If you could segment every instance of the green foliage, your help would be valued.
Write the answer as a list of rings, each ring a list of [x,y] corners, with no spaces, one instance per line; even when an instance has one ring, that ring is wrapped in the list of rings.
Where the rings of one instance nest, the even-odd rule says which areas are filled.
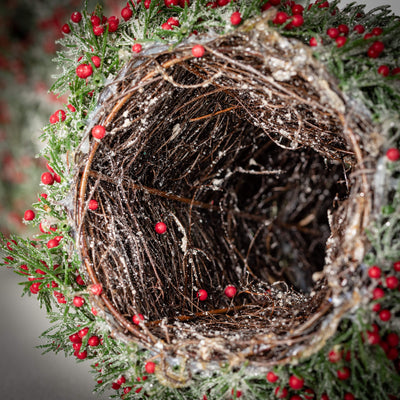
[[[85,327],[89,330],[82,338],[81,351],[87,350],[97,384],[96,391],[101,393],[124,376],[126,381],[116,393],[115,398],[135,399],[148,397],[158,399],[202,399],[230,399],[240,389],[244,398],[258,400],[274,397],[276,386],[288,387],[288,378],[293,374],[304,378],[306,387],[315,390],[318,399],[324,392],[332,399],[341,399],[346,392],[351,392],[359,399],[367,398],[374,392],[374,399],[386,399],[388,395],[400,392],[399,375],[381,347],[366,343],[365,332],[377,323],[381,337],[390,332],[399,332],[400,291],[386,290],[384,298],[372,302],[371,289],[377,285],[366,278],[368,265],[379,264],[385,273],[392,271],[392,263],[400,259],[400,188],[398,184],[400,169],[398,163],[383,162],[384,175],[390,183],[382,198],[382,213],[370,228],[371,251],[366,258],[362,279],[368,282],[361,307],[344,318],[337,332],[319,352],[297,364],[290,364],[274,367],[279,379],[274,385],[265,380],[265,371],[245,365],[235,368],[228,366],[208,366],[200,373],[193,374],[187,386],[176,388],[160,383],[156,376],[144,374],[144,364],[154,354],[115,338],[103,316],[95,316],[90,308],[88,287],[77,283],[81,262],[75,250],[74,234],[67,217],[73,206],[68,202],[74,172],[74,154],[81,150],[90,126],[90,115],[95,111],[101,91],[109,84],[132,54],[131,45],[141,42],[144,52],[156,43],[174,46],[187,39],[193,32],[223,34],[235,28],[230,23],[231,12],[240,11],[244,20],[261,14],[260,7],[264,0],[241,0],[216,9],[206,6],[207,0],[196,0],[189,6],[167,8],[163,2],[152,2],[148,10],[144,6],[144,0],[133,8],[133,18],[120,22],[117,32],[105,31],[103,35],[95,36],[90,21],[91,12],[86,8],[82,11],[83,18],[79,24],[68,22],[72,31],[59,41],[63,48],[54,59],[60,70],[51,91],[61,94],[69,93],[69,102],[77,111],[65,107],[66,121],[46,125],[41,138],[46,144],[42,153],[62,181],[44,189],[48,196],[33,204],[37,217],[30,223],[35,227],[42,221],[44,232],[31,239],[0,236],[1,245],[5,258],[2,264],[13,268],[23,279],[23,294],[35,295],[46,308],[51,326],[42,336],[47,343],[39,347],[45,352],[52,351],[73,355],[74,350],[70,337]],[[383,6],[365,14],[363,5],[352,4],[337,12],[339,1],[333,1],[328,8],[319,8],[316,4],[304,13],[304,25],[289,30],[286,25],[274,27],[281,33],[308,43],[313,36],[324,44],[313,48],[313,52],[336,78],[344,92],[362,101],[380,122],[396,120],[400,104],[399,75],[384,77],[377,73],[378,66],[384,63],[393,68],[398,66],[400,54],[400,22]],[[379,39],[385,43],[385,51],[379,60],[367,57],[368,48],[377,38],[365,39],[351,29],[356,24],[363,24],[368,32],[378,25],[385,28]],[[326,29],[346,23],[350,28],[347,44],[339,48],[334,40],[328,37]],[[369,308],[377,302],[392,311],[393,320],[383,323]],[[399,129],[394,125],[384,133],[387,146],[399,146]],[[85,80],[76,75],[77,66],[82,63],[91,64],[94,73]],[[171,16],[179,18],[180,26],[170,31],[161,30],[161,25]],[[344,366],[350,367],[351,375],[347,381],[337,380],[337,370]],[[338,363],[329,362],[328,354],[333,348],[343,355]],[[94,334],[102,339],[102,344],[93,348],[87,344]],[[47,242],[56,237],[62,237],[58,246],[48,249]],[[83,307],[75,307],[72,300],[76,296],[84,297]],[[96,69],[91,56],[99,56],[102,64]],[[40,281],[40,289],[36,295],[32,291],[32,285]],[[102,7],[96,7],[95,14],[102,18]],[[289,389],[289,394],[305,393]],[[123,388],[133,388],[124,395]],[[281,5],[281,9],[290,12],[288,7]],[[196,35],[189,37],[196,44]],[[306,11],[310,2],[305,3]]]

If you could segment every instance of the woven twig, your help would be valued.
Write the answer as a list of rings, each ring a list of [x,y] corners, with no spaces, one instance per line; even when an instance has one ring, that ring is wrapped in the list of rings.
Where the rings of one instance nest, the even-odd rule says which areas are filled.
[[[355,277],[366,247],[364,232],[371,212],[372,194],[370,183],[374,165],[363,145],[372,130],[371,124],[349,105],[325,70],[302,44],[282,38],[260,23],[204,44],[206,55],[200,59],[193,58],[188,45],[153,55],[137,57],[130,61],[103,97],[92,123],[104,125],[108,134],[101,142],[91,139],[89,153],[80,155],[76,174],[75,223],[87,280],[104,285],[103,295],[92,300],[107,315],[115,333],[149,348],[157,344],[159,353],[187,355],[196,360],[231,360],[233,355],[266,365],[284,362],[300,349],[315,350],[336,327],[338,315],[353,304],[359,283]],[[239,290],[233,300],[224,296],[224,287],[232,284]],[[158,235],[153,228],[158,221],[166,222],[167,233]],[[138,327],[131,322],[131,317],[140,312],[146,319]],[[93,212],[86,208],[91,197],[98,201],[100,207]],[[198,289],[205,289],[210,297],[203,302],[196,297]]]

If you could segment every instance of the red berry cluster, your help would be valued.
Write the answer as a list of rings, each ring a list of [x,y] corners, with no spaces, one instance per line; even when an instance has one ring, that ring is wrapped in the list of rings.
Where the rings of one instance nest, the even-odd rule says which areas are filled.
[[[379,345],[384,351],[388,359],[394,361],[399,359],[399,335],[395,332],[388,332],[384,334],[380,331],[379,327],[376,323],[372,325],[372,330],[366,332],[363,338],[365,340],[371,345]]]
[[[304,20],[303,16],[304,8],[302,5],[298,4],[292,1],[286,3],[290,9],[289,13],[282,11],[278,11],[276,15],[272,22],[277,25],[281,25],[286,24],[284,29],[290,30],[294,28],[302,26],[304,24]],[[270,0],[262,6],[262,10],[269,9],[273,4]],[[267,6],[268,3],[271,6]],[[276,3],[276,1],[273,2]]]
[[[102,344],[102,340],[99,336],[93,335],[88,338],[86,343],[88,347],[86,349],[82,349],[83,342],[85,337],[89,334],[89,329],[90,328],[86,327],[81,329],[77,332],[69,336],[69,339],[72,344],[73,350],[74,350],[74,354],[77,358],[82,360],[87,358],[88,354],[88,349],[96,347]]]
[[[161,25],[161,28],[164,30],[172,30],[175,28],[173,27],[178,27],[180,26],[180,22],[179,22],[178,18],[174,17],[170,17],[166,22]]]
[[[132,391],[135,387],[135,393],[139,393],[141,392],[143,388],[141,386],[137,386],[137,384],[128,385],[124,386],[126,382],[126,379],[122,374],[117,380],[113,382],[111,386],[113,390],[118,390],[122,388],[123,386],[123,394],[120,398],[124,399],[126,395]],[[149,376],[145,375],[143,376],[135,378],[137,382],[143,382],[147,380]],[[98,381],[98,383],[102,383],[102,381]]]
[[[396,290],[400,290],[398,273],[400,272],[400,261],[393,263],[393,270],[383,275],[382,269],[376,265],[371,266],[368,270],[368,276],[374,281],[378,281],[378,286],[374,287],[372,291],[372,299],[374,303],[372,307],[372,310],[377,313],[379,318],[382,322],[386,322],[390,320],[392,316],[391,312],[388,308],[382,309],[382,305],[381,303],[385,301],[386,296],[388,292]]]
[[[327,32],[328,37],[335,40],[337,48],[338,47],[339,48],[345,45],[347,41],[347,36],[349,33],[349,28],[346,24],[341,24],[337,27],[332,27],[328,28],[326,34]]]
[[[298,400],[305,399],[310,400],[315,398],[315,393],[313,389],[309,387],[305,387],[305,381],[303,377],[298,376],[294,374],[290,376],[287,382],[279,382],[280,380],[279,376],[272,371],[269,371],[266,376],[266,380],[272,384],[276,384],[274,391],[275,397],[279,399],[284,399],[288,398],[289,392],[293,392],[292,393],[289,399],[292,400]]]

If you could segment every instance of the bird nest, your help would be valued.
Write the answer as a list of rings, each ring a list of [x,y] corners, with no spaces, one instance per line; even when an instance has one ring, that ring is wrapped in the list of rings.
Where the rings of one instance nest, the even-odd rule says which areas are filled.
[[[318,350],[336,329],[341,316],[360,301],[361,276],[359,268],[368,246],[364,231],[371,218],[373,200],[372,179],[375,167],[370,144],[373,128],[367,117],[342,94],[334,80],[303,44],[280,36],[260,20],[230,34],[203,41],[205,53],[201,58],[193,57],[189,43],[160,51],[155,48],[130,60],[103,93],[89,125],[102,124],[107,134],[101,141],[88,136],[77,155],[74,220],[77,241],[87,282],[103,285],[101,296],[92,296],[91,301],[107,321],[114,336],[150,349],[156,357],[179,357],[195,362],[233,362],[246,360],[256,365],[275,365]],[[227,297],[223,291],[229,285],[237,287],[235,297]],[[156,232],[155,224],[163,221],[168,229],[162,234]],[[91,198],[100,204],[95,211],[88,208]],[[209,294],[204,302],[197,295],[201,288]],[[132,316],[144,315],[139,324],[132,323]]]

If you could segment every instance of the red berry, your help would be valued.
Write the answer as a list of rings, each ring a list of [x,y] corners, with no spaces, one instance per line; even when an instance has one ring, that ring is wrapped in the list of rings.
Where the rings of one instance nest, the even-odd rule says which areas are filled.
[[[92,15],[90,19],[92,24],[92,26],[97,26],[101,24],[101,18],[96,15]]]
[[[139,313],[139,314],[133,316],[132,319],[133,323],[137,325],[138,325],[144,320],[144,316],[143,315]]]
[[[342,354],[340,352],[333,350],[331,350],[328,355],[328,358],[331,363],[336,363],[340,361],[342,357]]]
[[[365,27],[363,25],[359,24],[358,24],[354,26],[353,30],[360,34],[364,33],[365,31]]]
[[[315,47],[318,46],[318,43],[316,38],[314,37],[311,38],[309,43],[311,47]]]
[[[304,7],[303,6],[299,4],[294,4],[296,5],[293,5],[291,9],[292,9],[292,14],[295,15],[302,15],[304,11]]]
[[[377,303],[372,306],[372,311],[375,312],[379,312],[381,309],[381,304],[379,303]]]
[[[399,343],[399,337],[397,333],[392,332],[387,335],[386,340],[389,345],[389,346],[393,347],[397,347]]]
[[[377,266],[373,266],[369,268],[368,273],[369,277],[373,279],[379,279],[381,276],[381,269]]]
[[[146,9],[149,9],[151,2],[151,0],[144,0],[144,5]]]
[[[325,1],[321,3],[318,5],[318,8],[328,8],[329,6],[329,2],[327,1]]]
[[[236,287],[231,285],[230,285],[225,288],[224,292],[227,297],[232,298],[236,295],[237,291]]]
[[[304,384],[304,380],[303,378],[292,375],[289,379],[289,385],[292,389],[299,390],[303,388]]]
[[[155,231],[159,234],[163,234],[167,231],[167,227],[165,223],[163,222],[160,222],[156,223],[155,227]]]
[[[61,178],[58,174],[54,173],[53,176],[55,182],[59,183],[61,182]]]
[[[179,0],[164,0],[164,2],[165,6],[169,8],[173,6],[178,6],[179,2]]]
[[[76,71],[77,76],[82,79],[85,79],[92,75],[93,71],[92,65],[83,63],[77,66]]]
[[[61,29],[63,33],[67,34],[71,32],[70,28],[68,24],[64,24]]]
[[[267,381],[271,383],[275,383],[278,379],[278,377],[274,372],[270,371],[269,371],[266,376]]]
[[[338,370],[337,371],[337,375],[338,379],[342,380],[346,380],[350,377],[351,373],[350,369],[346,366]]]
[[[12,241],[7,242],[6,247],[7,245],[8,250],[13,251],[15,250],[11,247],[11,245],[12,243],[16,245],[17,245],[17,242],[14,240],[10,240]]]
[[[395,262],[393,263],[393,267],[395,271],[400,272],[400,261]],[[400,157],[400,152],[399,154],[399,159]]]
[[[84,280],[82,279],[81,275],[78,275],[75,279],[77,284],[81,286],[84,286],[85,284]]]
[[[122,385],[125,383],[126,383],[126,378],[124,376],[120,376],[122,377],[119,377],[116,381],[117,384]]]
[[[35,282],[31,284],[30,288],[30,292],[33,294],[37,294],[40,290],[40,284],[42,283],[38,282]]]
[[[128,394],[132,389],[132,387],[130,386],[128,386],[123,389],[124,394]]]
[[[400,67],[396,67],[392,69],[391,74],[393,76],[399,74],[400,74]]]
[[[379,333],[375,332],[367,331],[367,339],[369,344],[374,345],[378,344],[379,343],[381,338],[380,337]]]
[[[386,353],[386,355],[388,359],[393,361],[397,359],[399,356],[399,352],[397,348],[391,347],[391,349],[390,347]]]
[[[100,57],[96,56],[92,56],[91,59],[91,60],[96,68],[99,68],[101,64],[101,60]]]
[[[73,343],[73,344],[72,346],[74,350],[80,350],[82,346],[82,343]]]
[[[132,17],[133,13],[130,7],[126,7],[121,10],[121,15],[124,20],[127,21]]]
[[[46,172],[41,175],[41,182],[46,185],[53,185],[54,181],[54,179],[53,175],[49,172]]]
[[[237,11],[231,14],[230,20],[231,24],[235,26],[240,24],[242,20],[241,13]]]
[[[94,316],[97,316],[98,312],[96,308],[94,306],[93,308],[92,306],[91,311]]]
[[[205,50],[203,46],[199,44],[195,45],[194,45],[191,50],[193,56],[198,58],[203,56],[205,52]]]
[[[24,214],[24,218],[26,221],[30,221],[34,219],[35,218],[35,214],[33,210],[26,210]]]
[[[139,43],[134,43],[136,44],[132,45],[132,51],[136,53],[140,53],[142,50],[142,45]]]
[[[90,328],[86,327],[78,331],[78,335],[80,338],[84,338],[87,334],[89,330],[89,329]]]
[[[71,335],[70,334],[69,339],[70,341],[75,344],[77,343],[81,343],[82,342],[82,338],[77,334],[79,333],[76,333]]]
[[[275,396],[280,399],[286,398],[288,394],[288,390],[284,387],[281,389],[279,385],[275,390]]]
[[[179,27],[180,25],[179,21],[178,19],[174,17],[170,17],[169,19],[168,17],[167,23],[172,26],[175,26]]]
[[[327,35],[333,39],[336,39],[339,35],[340,31],[336,28],[334,28],[332,27],[327,30]]]
[[[92,347],[95,347],[99,345],[100,344],[100,340],[98,336],[91,336],[88,340],[88,345]]]
[[[208,298],[208,294],[206,290],[202,289],[200,289],[197,293],[197,297],[200,301],[204,301]]]
[[[59,245],[59,241],[58,241],[54,238],[55,239],[51,239],[47,242],[47,246],[49,249],[57,247]]]
[[[338,27],[339,32],[344,35],[347,35],[349,32],[349,28],[348,26],[344,24],[340,24]]]
[[[217,4],[220,8],[221,7],[225,6],[230,3],[231,0],[217,0]]]
[[[179,0],[179,6],[183,8],[185,8],[186,3],[189,8],[190,4],[190,0]]]
[[[113,32],[117,31],[119,24],[119,19],[117,17],[113,16],[112,16],[108,18],[108,31],[112,33]]]
[[[50,125],[51,124],[56,124],[59,120],[58,116],[54,114],[52,114],[49,118]]]
[[[68,104],[67,107],[71,112],[76,112],[76,109],[72,104]]]
[[[393,276],[390,276],[386,277],[386,285],[388,289],[396,289],[398,287],[399,283],[399,281],[397,277]]]
[[[83,351],[81,352],[77,352],[76,355],[77,358],[82,360],[87,358],[87,351]]]
[[[328,395],[325,393],[321,395],[321,399],[319,400],[330,400]]]
[[[379,54],[384,50],[385,46],[383,42],[379,41],[375,41],[370,47],[372,49],[379,53]]]
[[[74,306],[79,307],[83,306],[83,305],[85,302],[84,298],[83,298],[79,296],[75,296],[73,300],[73,302]]]
[[[386,153],[386,156],[389,161],[398,161],[400,158],[400,153],[399,149],[395,148],[389,148]],[[397,270],[398,272],[400,269],[400,263],[399,261],[399,266]]]
[[[100,284],[94,284],[89,286],[89,289],[92,295],[99,296],[102,292],[102,285]]]
[[[92,129],[91,131],[92,135],[95,139],[100,139],[104,138],[106,132],[105,128],[101,125],[95,125]]]
[[[376,28],[373,28],[371,32],[373,34],[371,35],[377,36],[381,35],[383,33],[383,29],[379,27],[374,27]]]
[[[355,400],[355,396],[351,393],[348,392],[344,394],[344,400]]]
[[[82,17],[81,13],[77,11],[76,11],[72,13],[71,18],[72,22],[77,23],[79,23],[81,21]]]
[[[173,30],[173,27],[169,24],[166,22],[162,24],[161,27],[163,30]]]
[[[292,26],[297,27],[299,27],[303,25],[304,23],[304,19],[302,15],[297,14],[292,17],[291,22]]]
[[[95,36],[101,36],[104,32],[104,26],[102,25],[94,25],[92,29]]]
[[[381,65],[378,69],[378,73],[385,77],[387,77],[389,75],[390,71],[389,67],[386,65]]]
[[[155,371],[156,364],[154,362],[148,361],[145,365],[145,369],[148,374],[153,374]]]
[[[297,395],[292,395],[289,400],[303,400],[303,398],[301,396]]]
[[[272,4],[270,5],[276,6],[280,5],[281,1],[282,0],[270,0],[268,1]]]
[[[342,47],[346,44],[347,40],[347,38],[343,36],[340,36],[336,38],[336,41],[335,39],[338,48]]]
[[[288,14],[285,12],[279,11],[281,12],[277,12],[277,13],[274,19],[273,18],[273,23],[278,25],[282,25],[283,24],[287,21],[288,17]]]
[[[98,203],[95,199],[91,199],[89,202],[88,207],[89,209],[94,211],[95,210],[98,208]]]
[[[375,289],[374,287],[373,294],[373,299],[376,300],[380,298],[383,298],[385,294],[384,290],[382,288],[378,287],[377,287]]]
[[[380,310],[379,317],[382,320],[380,321],[386,322],[390,320],[391,318],[391,312],[389,310],[385,309],[381,311]]]

